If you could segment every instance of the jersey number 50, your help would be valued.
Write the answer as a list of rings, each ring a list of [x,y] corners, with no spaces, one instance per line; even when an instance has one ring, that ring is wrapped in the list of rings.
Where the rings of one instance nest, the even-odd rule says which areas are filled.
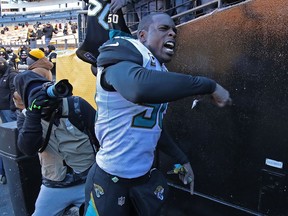
[[[98,22],[104,29],[108,30],[109,28],[108,23],[113,23],[117,24],[119,19],[119,18],[118,14],[107,14],[109,13],[109,11],[110,3],[107,3],[107,1],[103,1],[103,2],[95,0],[90,0],[89,3],[88,12],[88,16],[98,16]],[[107,15],[108,15],[108,20],[106,19]]]

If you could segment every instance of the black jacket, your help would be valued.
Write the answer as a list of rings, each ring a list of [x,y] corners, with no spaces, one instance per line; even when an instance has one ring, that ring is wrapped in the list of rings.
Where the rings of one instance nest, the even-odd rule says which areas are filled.
[[[13,94],[15,90],[15,88],[13,82],[14,78],[18,73],[18,72],[9,66],[8,67],[2,76],[0,73],[0,109],[3,110],[9,110],[9,109],[13,111],[16,110],[15,103],[14,105],[13,98]]]
[[[53,35],[53,33],[57,34],[57,30],[56,32],[51,24],[50,26],[48,26],[44,27],[42,31],[43,31],[45,38],[50,38],[51,39]]]
[[[36,153],[43,143],[43,132],[42,130],[41,119],[45,116],[36,114],[32,112],[27,111],[25,116],[22,114],[19,115],[17,119],[17,126],[19,131],[18,140],[18,146],[20,150],[24,153],[28,155],[32,155]],[[32,71],[24,71],[17,75],[14,80],[15,86],[25,105],[25,107],[28,107],[28,92],[34,87],[50,81]],[[81,112],[83,123],[90,132],[95,136],[94,127],[96,111],[87,101],[79,97],[79,108]],[[57,114],[54,121],[57,126],[57,119],[63,117]],[[55,110],[55,107],[51,109]]]
[[[14,82],[15,88],[19,95],[20,95],[25,107],[28,107],[28,87],[30,87],[30,88],[37,84],[38,85],[42,85],[43,83],[50,82],[49,80],[38,74],[30,70],[26,70],[26,71],[20,73],[15,77]]]
[[[18,147],[24,154],[29,155],[33,155],[38,152],[38,149],[42,146],[43,142],[43,132],[41,122],[41,116],[33,115],[26,113],[26,117],[22,112],[17,118],[17,127],[19,132],[18,139]],[[81,113],[81,118],[86,127],[90,132],[96,141],[96,138],[94,128],[95,118],[96,112],[94,108],[85,100],[79,96],[79,106]],[[56,114],[54,121],[54,124],[57,125],[57,121],[63,116]],[[69,104],[69,114],[71,111],[70,109],[72,109]],[[59,107],[58,110],[62,110]]]

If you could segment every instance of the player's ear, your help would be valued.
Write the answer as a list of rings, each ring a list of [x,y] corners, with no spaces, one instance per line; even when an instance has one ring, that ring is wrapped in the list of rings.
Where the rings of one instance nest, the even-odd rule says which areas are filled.
[[[148,32],[144,30],[140,30],[139,32],[138,30],[137,36],[141,43],[147,42],[146,41],[147,33]]]

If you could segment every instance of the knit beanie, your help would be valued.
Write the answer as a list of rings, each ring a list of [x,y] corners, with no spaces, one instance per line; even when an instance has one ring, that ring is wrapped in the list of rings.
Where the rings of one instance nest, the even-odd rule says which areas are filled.
[[[39,49],[35,49],[31,50],[28,54],[28,58],[29,57],[34,60],[37,61],[37,60],[45,57],[45,56],[44,52]]]

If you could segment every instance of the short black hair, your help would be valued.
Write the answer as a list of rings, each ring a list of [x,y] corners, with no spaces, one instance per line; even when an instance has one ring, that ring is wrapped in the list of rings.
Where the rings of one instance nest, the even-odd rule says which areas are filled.
[[[56,50],[55,46],[53,45],[48,45],[47,47],[50,51],[55,50]]]
[[[43,51],[45,54],[45,49],[43,47],[39,47],[39,50]]]
[[[153,12],[149,14],[141,19],[140,23],[139,21],[137,32],[144,30],[146,30],[147,31],[149,27],[153,22],[153,17],[158,15],[162,15],[161,14],[169,16],[167,13],[161,12]]]

